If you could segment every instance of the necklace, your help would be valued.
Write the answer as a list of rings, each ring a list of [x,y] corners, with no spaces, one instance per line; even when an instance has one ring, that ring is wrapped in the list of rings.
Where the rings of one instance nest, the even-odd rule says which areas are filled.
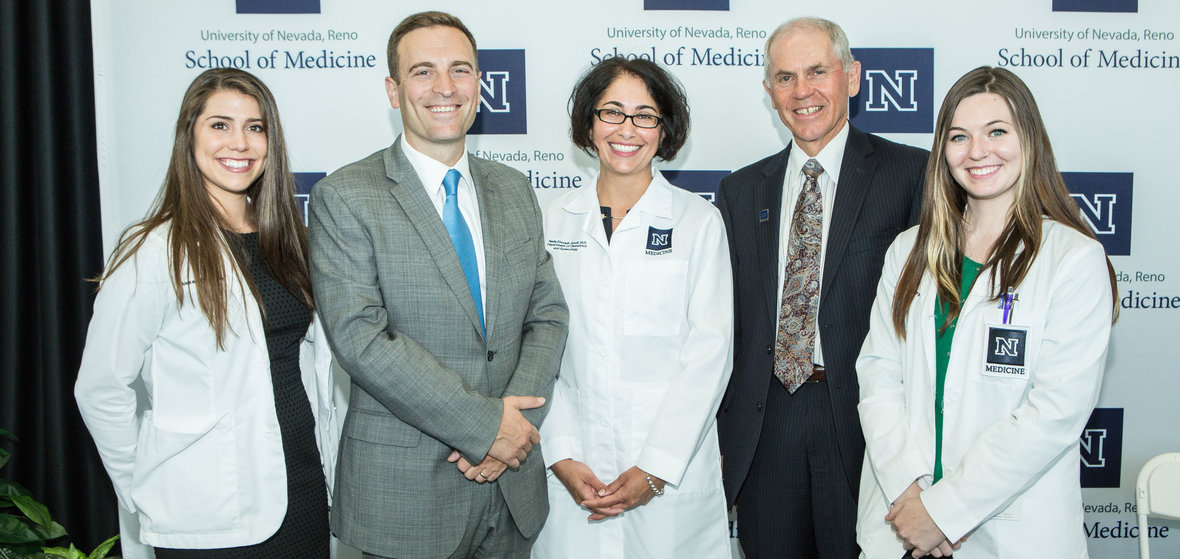
[[[623,220],[629,210],[624,210],[623,215],[621,216],[610,216],[612,220]],[[604,219],[608,218],[606,213],[600,213],[600,218]]]

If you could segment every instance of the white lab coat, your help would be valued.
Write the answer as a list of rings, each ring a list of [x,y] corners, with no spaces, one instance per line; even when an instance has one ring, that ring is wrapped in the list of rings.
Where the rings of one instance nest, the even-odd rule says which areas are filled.
[[[656,173],[646,192],[617,227],[608,245],[594,186],[574,191],[547,205],[543,213],[547,243],[570,310],[570,331],[549,414],[541,429],[546,467],[567,457],[587,464],[604,483],[609,483],[633,465],[667,482],[664,495],[619,516],[590,524],[589,511],[578,506],[560,481],[550,471],[548,485],[551,512],[533,548],[534,558],[709,558],[730,556],[727,515],[721,477],[715,417],[732,365],[733,310],[732,279],[724,226],[717,209],[697,195],[673,186]],[[653,230],[672,230],[667,238]]]
[[[934,406],[935,382],[935,303],[938,295],[931,275],[926,275],[906,316],[906,340],[900,340],[892,327],[891,306],[899,275],[917,235],[917,227],[900,234],[888,251],[871,316],[870,331],[857,362],[861,398],[859,412],[866,440],[866,456],[861,482],[857,531],[863,557],[897,559],[904,549],[884,518],[892,502],[916,479],[924,490],[920,499],[935,522],[951,542],[968,535],[955,559],[1030,557],[1087,557],[1079,479],[1079,436],[1098,398],[1111,328],[1112,298],[1104,252],[1099,242],[1046,218],[1040,252],[1017,290],[1011,325],[1027,328],[1025,374],[986,373],[984,365],[989,325],[1001,324],[1003,312],[991,298],[990,271],[984,271],[967,297],[956,326],[945,385],[943,451],[944,478],[931,487],[935,453]]]
[[[188,286],[185,305],[179,307],[171,285],[166,224],[151,232],[139,250],[106,280],[96,299],[75,390],[78,405],[114,485],[121,512],[124,558],[151,557],[151,549],[143,545],[177,548],[232,547],[259,543],[277,531],[286,512],[286,476],[281,437],[273,397],[269,356],[259,306],[238,281],[229,280],[228,323],[223,351],[217,348],[215,334],[196,301],[196,290]],[[338,430],[332,402],[331,353],[317,317],[299,349],[302,375],[316,423],[316,435],[328,484],[332,483]]]

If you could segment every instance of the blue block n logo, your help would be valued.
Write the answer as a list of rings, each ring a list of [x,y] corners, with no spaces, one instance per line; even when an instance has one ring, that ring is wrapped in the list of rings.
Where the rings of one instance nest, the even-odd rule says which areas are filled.
[[[729,0],[644,0],[644,10],[688,10],[729,11]]]
[[[297,204],[305,225],[308,223],[308,206],[310,194],[313,187],[318,181],[326,177],[326,173],[320,172],[297,172],[292,174],[294,175],[296,190],[295,196]]]
[[[481,73],[480,102],[476,118],[468,134],[527,134],[526,74],[525,63],[525,52],[522,48],[511,50],[479,50],[478,60]]]
[[[320,0],[236,0],[236,13],[241,14],[320,14]]]
[[[1053,0],[1052,5],[1052,11],[1057,12],[1094,12],[1117,13],[1137,13],[1138,9],[1138,0]]]
[[[1081,486],[1085,488],[1095,487],[1120,488],[1124,408],[1095,408],[1082,433],[1080,442],[1081,456],[1081,471],[1080,476]]]
[[[850,121],[862,131],[878,133],[929,133],[933,131],[934,102],[933,95],[933,48],[866,48],[862,49],[852,49],[854,57],[861,62],[861,80],[859,94],[852,98],[850,105]]]
[[[714,203],[720,181],[731,173],[731,171],[719,170],[661,170],[662,175],[673,185],[697,194],[709,201]]]
[[[1129,255],[1131,246],[1133,173],[1066,172],[1062,174],[1073,199],[1078,205],[1084,219],[1088,223],[1098,239],[1103,245],[1108,255]]]

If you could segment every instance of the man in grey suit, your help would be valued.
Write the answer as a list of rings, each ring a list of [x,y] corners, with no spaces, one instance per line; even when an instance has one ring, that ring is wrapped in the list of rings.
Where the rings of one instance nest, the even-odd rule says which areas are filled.
[[[739,537],[747,558],[780,557],[851,559],[858,555],[855,534],[858,490],[865,445],[856,410],[859,396],[855,361],[868,330],[869,315],[886,250],[897,234],[917,221],[927,152],[861,132],[847,122],[849,98],[859,92],[861,65],[853,60],[846,36],[836,23],[816,18],[801,18],[781,25],[768,39],[764,87],[793,141],[782,151],[737,171],[722,181],[717,202],[727,227],[734,275],[736,319],[734,369],[718,420],[726,498],[737,505]]]
[[[388,46],[390,74],[385,83],[392,107],[400,110],[404,132],[390,147],[340,169],[314,187],[310,205],[310,264],[316,302],[338,361],[352,377],[351,403],[343,428],[331,520],[334,534],[370,557],[525,557],[547,514],[544,462],[536,443],[565,342],[568,314],[544,241],[539,209],[531,186],[518,171],[466,154],[465,137],[478,109],[480,84],[474,37],[457,18],[437,11],[408,16],[393,31]]]

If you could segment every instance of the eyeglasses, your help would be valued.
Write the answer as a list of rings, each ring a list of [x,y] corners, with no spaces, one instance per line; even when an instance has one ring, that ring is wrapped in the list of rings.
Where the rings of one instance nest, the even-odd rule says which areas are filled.
[[[656,115],[643,113],[639,114],[627,114],[615,109],[606,108],[593,110],[598,119],[605,123],[612,124],[623,124],[629,117],[635,127],[649,129],[658,127],[662,121],[661,117]]]

